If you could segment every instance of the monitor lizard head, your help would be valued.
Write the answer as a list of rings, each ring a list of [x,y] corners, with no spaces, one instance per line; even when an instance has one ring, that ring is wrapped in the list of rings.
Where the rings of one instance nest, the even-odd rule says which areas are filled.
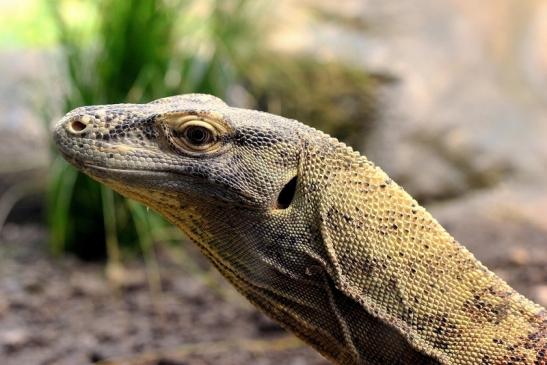
[[[296,127],[301,124],[285,118],[256,111],[229,107],[221,100],[213,96],[198,94],[186,94],[157,100],[147,104],[123,104],[85,107],[77,108],[69,113],[55,126],[54,137],[59,149],[66,159],[87,174],[124,194],[148,204],[161,211],[166,204],[198,205],[237,206],[254,210],[269,210],[288,206],[291,196],[287,197],[285,186],[294,190],[303,136]]]
[[[308,289],[316,291],[321,288],[313,277],[318,266],[326,266],[324,249],[319,239],[319,226],[312,223],[317,210],[310,199],[320,190],[312,184],[306,184],[303,164],[307,146],[315,146],[315,160],[322,160],[322,144],[311,141],[331,141],[330,137],[297,121],[261,112],[230,107],[216,97],[198,94],[186,94],[157,100],[147,104],[123,104],[82,107],[70,112],[54,126],[54,139],[63,156],[78,169],[123,195],[141,202],[157,211],[187,234],[219,270],[241,293],[258,306],[268,311],[277,306],[280,301],[293,300]],[[303,322],[288,314],[280,312],[273,317],[296,331],[310,321]],[[279,285],[283,285],[285,290],[274,295]],[[304,316],[318,316],[307,311]]]

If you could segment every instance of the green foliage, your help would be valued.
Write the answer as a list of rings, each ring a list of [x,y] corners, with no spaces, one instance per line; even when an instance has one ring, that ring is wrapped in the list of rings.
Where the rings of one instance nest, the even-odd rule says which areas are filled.
[[[177,1],[169,5],[161,0],[124,1],[102,0],[93,4],[88,11],[93,10],[89,16],[96,21],[84,28],[80,23],[74,24],[62,11],[63,1],[52,3],[52,11],[59,34],[59,39],[63,49],[70,83],[65,102],[66,111],[81,105],[128,102],[141,102],[157,96],[160,93],[171,93],[177,91],[178,85],[170,86],[164,83],[164,76],[171,65],[171,56],[175,47],[174,41],[177,16],[187,2]],[[86,31],[93,35],[86,38]]]
[[[78,174],[75,169],[67,168],[67,164],[60,156],[56,156],[50,170],[47,199],[48,214],[47,216],[50,229],[50,237],[51,249],[56,253],[61,253],[66,250],[67,236],[71,238],[73,229],[70,220],[70,216],[71,201],[76,180]]]
[[[54,42],[55,35],[53,26],[48,17],[43,15],[47,10],[46,1],[34,0],[24,0],[20,1],[0,1],[0,16],[2,21],[0,23],[0,49],[10,49],[51,46]]]

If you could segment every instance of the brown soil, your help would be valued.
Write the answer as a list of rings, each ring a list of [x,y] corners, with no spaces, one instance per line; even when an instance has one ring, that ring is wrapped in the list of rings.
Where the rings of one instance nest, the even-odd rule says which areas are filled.
[[[193,247],[185,251],[186,257],[198,265],[200,273],[189,273],[187,268],[196,266],[177,262],[182,256],[164,252],[158,255],[161,279],[161,292],[151,290],[144,266],[138,259],[125,265],[125,269],[107,278],[103,264],[82,262],[71,258],[54,258],[45,251],[45,233],[41,227],[9,224],[0,235],[0,365],[65,364],[142,365],[261,364],[316,365],[329,363],[254,309],[235,293],[222,278],[208,267]]]

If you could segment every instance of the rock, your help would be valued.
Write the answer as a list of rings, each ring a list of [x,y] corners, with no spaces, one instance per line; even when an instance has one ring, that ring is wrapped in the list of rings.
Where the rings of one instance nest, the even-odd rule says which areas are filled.
[[[547,38],[547,3],[543,2],[537,2],[537,6],[530,15],[530,20],[524,33],[523,56],[518,59],[519,64],[523,69],[528,83],[538,95],[541,95],[544,101],[547,101],[547,49],[545,45]]]
[[[12,352],[17,351],[22,348],[30,342],[31,337],[30,333],[26,330],[22,328],[14,328],[0,332],[0,343],[4,348],[6,352]]]
[[[109,282],[113,287],[118,288],[122,288],[126,290],[133,290],[145,287],[148,285],[146,275],[146,273],[141,270],[136,270],[125,267],[119,263],[109,263],[106,268],[106,277]]]
[[[0,77],[3,81],[0,86],[0,141],[0,154],[3,158],[0,163],[0,183],[6,178],[10,181],[16,181],[22,175],[39,171],[40,176],[46,170],[49,162],[48,139],[48,127],[41,114],[45,112],[46,106],[60,105],[58,99],[56,103],[52,100],[60,95],[60,89],[51,88],[53,73],[51,66],[53,55],[40,51],[23,50],[19,51],[0,51]],[[54,108],[48,111],[53,114],[60,112]]]
[[[51,116],[57,114],[52,106],[61,104],[53,101],[52,95],[60,93],[58,78],[51,78],[52,62],[43,51],[19,50],[0,50],[0,130],[0,197],[5,212],[0,213],[0,231],[7,218],[14,221],[40,220],[43,203],[43,195],[47,182],[48,165],[50,164],[49,129],[43,115],[51,112]]]
[[[9,308],[9,303],[6,299],[2,298],[0,298],[0,318],[6,313]]]
[[[400,81],[387,93],[384,117],[378,128],[368,140],[369,144],[365,149],[373,160],[377,162],[412,194],[426,201],[462,195],[471,190],[493,186],[512,177],[546,176],[547,148],[546,109],[538,94],[526,83],[526,72],[521,65],[512,63],[514,50],[526,42],[520,35],[528,27],[527,23],[533,16],[533,1],[524,5],[510,0],[477,2],[448,0],[434,3],[427,0],[417,0],[411,10],[404,1],[400,6],[392,5],[388,14],[392,21],[384,22],[388,36],[379,36],[385,51],[384,66]],[[370,0],[368,17],[374,17],[379,8],[386,7]],[[535,49],[542,49],[547,40],[547,33],[541,43],[534,44]],[[401,23],[402,17],[411,19]],[[506,29],[501,37],[500,28]],[[366,60],[366,49],[362,55]]]
[[[70,282],[72,289],[74,295],[83,295],[98,296],[107,294],[109,290],[105,279],[98,277],[90,275],[87,273],[75,273],[70,277]]]
[[[306,5],[292,0],[284,3],[319,8],[324,16],[317,21],[299,14],[295,23],[282,23],[272,43],[283,50],[313,53],[325,58],[341,57],[376,74],[388,75],[398,81],[388,84],[381,96],[380,119],[373,130],[358,147],[412,194],[422,201],[440,200],[464,195],[471,191],[492,187],[514,178],[526,180],[547,180],[547,105],[546,101],[547,37],[547,4],[538,1],[488,0],[478,2],[470,0],[423,0],[401,1],[369,0],[346,0],[343,6],[337,2],[321,1]],[[357,22],[366,25],[359,29],[347,25]]]
[[[547,307],[547,285],[539,285],[537,286],[536,286],[534,290],[535,290],[536,296],[538,298],[538,302],[539,304],[544,306]]]
[[[517,247],[519,248],[514,248],[510,250],[509,257],[510,261],[516,265],[521,266],[523,266],[530,262],[530,255],[529,251],[521,247]]]

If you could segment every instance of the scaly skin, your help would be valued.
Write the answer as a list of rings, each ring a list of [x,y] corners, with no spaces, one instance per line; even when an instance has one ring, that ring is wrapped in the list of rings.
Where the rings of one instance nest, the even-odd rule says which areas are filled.
[[[501,279],[487,269],[441,227],[434,218],[380,169],[342,143],[296,121],[256,111],[232,108],[213,96],[190,94],[161,99],[148,104],[129,104],[83,107],[70,112],[55,127],[55,141],[66,159],[87,174],[126,196],[137,200],[158,211],[187,234],[227,279],[255,305],[337,364],[546,364],[547,316],[545,310],[514,291]]]

